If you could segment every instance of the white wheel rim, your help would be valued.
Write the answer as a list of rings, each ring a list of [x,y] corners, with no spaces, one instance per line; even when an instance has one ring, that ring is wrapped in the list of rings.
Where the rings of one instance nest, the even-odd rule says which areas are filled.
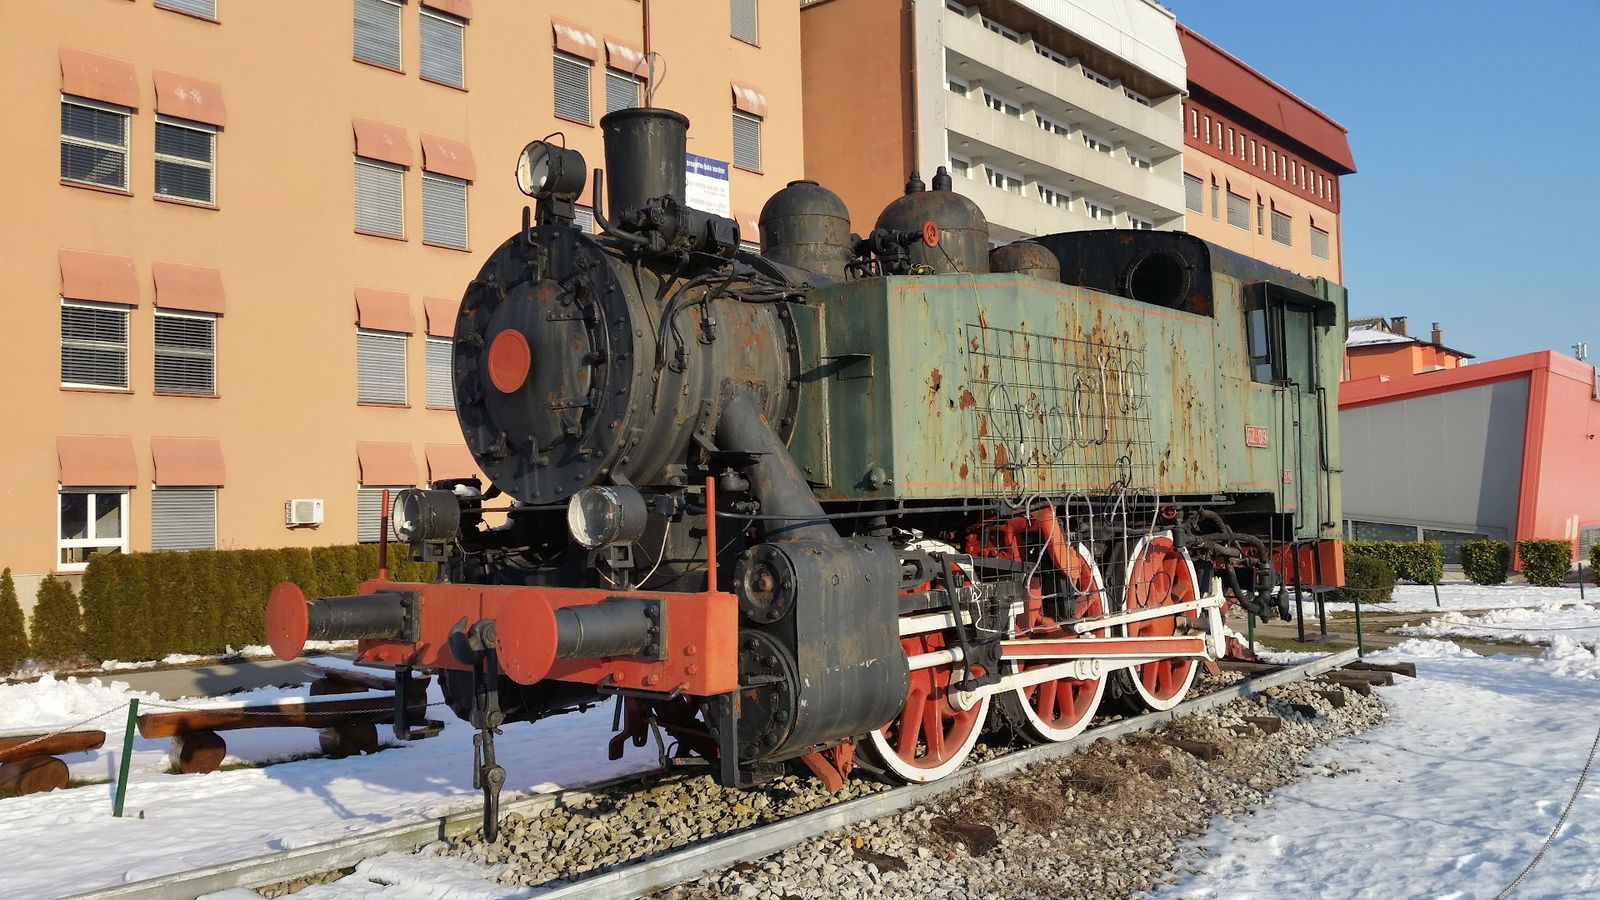
[[[898,778],[911,783],[926,783],[944,778],[960,767],[967,759],[981,736],[991,697],[983,696],[975,706],[976,722],[967,737],[945,762],[933,767],[922,767],[911,765],[900,756],[881,728],[868,733],[867,740],[881,764]]]
[[[1019,688],[1013,692],[1021,712],[1027,721],[1026,726],[1040,739],[1052,742],[1065,741],[1085,731],[1093,719],[1105,691],[1106,678],[1103,674],[1099,679],[1092,679],[1095,686],[1088,710],[1076,723],[1064,728],[1058,728],[1047,723],[1038,713],[1028,694],[1033,688]],[[1078,554],[1081,562],[1089,566],[1094,588],[1102,598],[1102,607],[1107,596],[1103,578],[1086,545],[1080,542],[1073,548]],[[1021,669],[1021,664],[1013,662],[1008,669],[1013,673]]]

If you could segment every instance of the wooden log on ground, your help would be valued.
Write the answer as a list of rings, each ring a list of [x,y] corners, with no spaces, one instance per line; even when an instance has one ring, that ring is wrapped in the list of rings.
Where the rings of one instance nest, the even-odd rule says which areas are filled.
[[[203,730],[215,731],[270,727],[306,727],[323,728],[337,725],[363,723],[391,723],[394,718],[394,704],[391,698],[378,697],[353,700],[310,700],[292,699],[254,706],[239,706],[143,714],[138,719],[139,734],[146,738],[169,737],[182,733]],[[426,713],[426,703],[414,700],[408,707],[408,718],[420,721]]]
[[[173,735],[169,749],[169,764],[181,774],[200,774],[217,771],[226,756],[226,742],[219,734],[210,730],[198,730]]]
[[[319,734],[319,745],[323,753],[335,758],[341,758],[354,755],[376,753],[380,747],[376,725],[369,723],[341,725],[320,729]]]
[[[300,666],[302,672],[314,679],[313,684],[324,679],[359,686],[358,690],[395,690],[397,681],[396,677],[381,670],[375,671],[354,670],[321,665],[313,662],[302,662]]]
[[[1288,706],[1292,710],[1307,718],[1318,718],[1320,715],[1319,711],[1312,705],[1303,703],[1289,703]]]
[[[104,731],[74,731],[55,734],[33,742],[49,732],[29,734],[9,734],[0,738],[0,763],[18,761],[35,757],[46,757],[94,750],[103,746],[106,735]]]
[[[1415,664],[1411,662],[1377,663],[1363,661],[1348,663],[1344,668],[1361,671],[1387,672],[1408,677],[1416,677],[1416,671]]]
[[[1353,682],[1358,680],[1374,686],[1388,686],[1394,683],[1394,673],[1388,672],[1358,671],[1343,669],[1337,669],[1324,674],[1329,677]]]
[[[69,782],[68,768],[63,761],[47,755],[34,756],[0,764],[0,789],[11,791],[19,795],[24,795],[65,788]]]

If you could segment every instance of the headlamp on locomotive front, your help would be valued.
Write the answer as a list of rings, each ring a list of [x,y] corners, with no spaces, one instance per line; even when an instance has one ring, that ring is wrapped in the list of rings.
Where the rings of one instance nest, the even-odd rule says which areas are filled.
[[[546,140],[535,140],[525,146],[519,156],[516,168],[516,178],[519,189],[527,196],[538,199],[574,200],[582,193],[587,177],[585,160],[578,151],[559,146]]]

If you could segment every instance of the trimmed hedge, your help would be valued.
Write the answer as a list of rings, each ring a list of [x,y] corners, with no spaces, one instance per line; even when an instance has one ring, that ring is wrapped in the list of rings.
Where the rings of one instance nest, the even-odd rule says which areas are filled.
[[[293,581],[309,598],[358,593],[361,582],[377,576],[378,550],[377,544],[330,547],[108,554],[94,555],[83,577],[82,600],[87,652],[92,659],[147,660],[175,653],[208,654],[265,643],[264,612],[268,594],[279,582]],[[432,564],[410,562],[408,546],[390,545],[390,578],[403,581],[432,581],[437,567]]]
[[[1443,570],[1442,546],[1436,541],[1407,542],[1403,541],[1353,541],[1345,544],[1346,559],[1357,557],[1379,559],[1389,564],[1397,578],[1420,584],[1430,584],[1437,580]]]
[[[38,590],[31,623],[31,648],[35,659],[46,664],[69,663],[83,658],[84,644],[83,620],[78,602],[69,583],[52,576],[46,576]]]
[[[1479,585],[1498,585],[1505,582],[1509,574],[1511,559],[1511,545],[1505,541],[1484,539],[1462,542],[1461,547],[1462,564],[1465,576]]]
[[[1517,549],[1522,565],[1521,570],[1528,583],[1540,586],[1553,587],[1560,586],[1571,568],[1572,545],[1570,541],[1549,539],[1531,539],[1517,541]]]
[[[10,569],[6,567],[0,574],[0,676],[15,670],[29,658],[29,647],[25,621]]]
[[[1382,603],[1391,601],[1396,581],[1395,570],[1386,562],[1379,558],[1367,556],[1350,556],[1345,559],[1345,585],[1326,594],[1326,600],[1339,602]]]

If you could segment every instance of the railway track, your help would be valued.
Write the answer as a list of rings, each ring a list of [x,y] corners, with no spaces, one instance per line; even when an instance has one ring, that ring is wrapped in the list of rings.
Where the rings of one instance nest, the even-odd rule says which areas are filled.
[[[1350,649],[1270,671],[1266,670],[1163,711],[1128,718],[1091,729],[1071,740],[1021,749],[964,767],[938,782],[886,789],[772,823],[715,837],[547,889],[540,897],[628,898],[665,888],[738,863],[757,860],[836,829],[888,816],[975,782],[1003,777],[1029,766],[1070,754],[1095,742],[1155,729],[1181,717],[1205,712],[1274,687],[1319,676],[1355,661],[1357,650]],[[481,813],[475,809],[421,822],[396,825],[357,836],[78,894],[80,898],[141,897],[150,900],[183,900],[231,888],[255,888],[352,866],[362,860],[385,853],[413,851],[435,841],[471,834],[481,825]],[[562,791],[505,801],[501,814],[531,815],[554,807],[579,804],[650,780],[653,773],[641,773]]]

